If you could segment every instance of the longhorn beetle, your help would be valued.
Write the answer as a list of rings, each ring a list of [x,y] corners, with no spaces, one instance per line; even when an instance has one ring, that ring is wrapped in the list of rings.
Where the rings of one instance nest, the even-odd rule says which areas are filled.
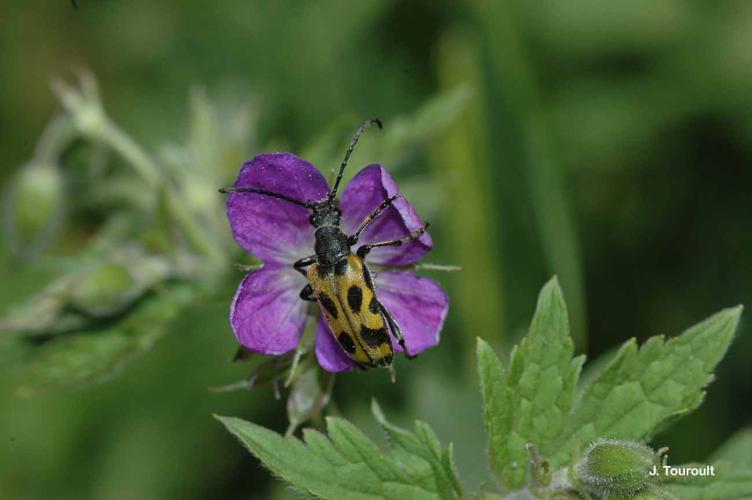
[[[393,358],[393,348],[386,330],[389,329],[409,359],[415,358],[408,351],[400,328],[390,313],[376,296],[372,275],[364,259],[373,248],[401,245],[418,238],[426,231],[428,224],[400,239],[360,245],[353,254],[352,249],[367,226],[395,201],[398,195],[386,199],[367,216],[353,234],[347,236],[340,227],[341,212],[335,200],[345,167],[360,137],[368,127],[375,124],[381,129],[383,124],[377,119],[369,119],[359,128],[346,151],[333,187],[324,199],[317,201],[294,199],[283,194],[256,188],[237,187],[221,188],[220,193],[254,193],[282,200],[311,210],[309,221],[315,229],[315,253],[296,261],[292,266],[307,278],[308,284],[299,292],[302,300],[317,301],[336,340],[350,359],[361,368],[391,365]]]

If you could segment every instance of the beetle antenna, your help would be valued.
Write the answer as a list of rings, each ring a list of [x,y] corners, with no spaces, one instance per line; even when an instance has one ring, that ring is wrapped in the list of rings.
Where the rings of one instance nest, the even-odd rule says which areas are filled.
[[[233,193],[252,193],[264,195],[291,203],[309,209],[313,209],[313,204],[295,199],[287,196],[283,194],[265,190],[263,189],[240,187],[224,187],[219,189],[219,192],[224,194]]]
[[[333,187],[327,199],[330,203],[335,198],[339,185],[343,176],[343,173],[349,159],[361,135],[372,125],[376,124],[380,129],[384,128],[382,123],[379,119],[373,118],[365,121],[357,131],[348,148],[346,151],[344,158],[340,166],[338,174]]]

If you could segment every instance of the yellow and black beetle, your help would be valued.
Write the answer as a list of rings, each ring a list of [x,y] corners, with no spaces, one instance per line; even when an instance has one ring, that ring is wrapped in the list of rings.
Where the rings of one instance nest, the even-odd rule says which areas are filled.
[[[388,335],[389,330],[395,338],[408,358],[413,358],[407,350],[400,328],[389,312],[377,298],[371,272],[365,262],[365,257],[374,247],[397,246],[420,237],[425,231],[428,224],[400,239],[362,245],[353,253],[352,248],[368,225],[393,203],[397,196],[386,199],[368,215],[353,234],[347,236],[340,227],[341,213],[335,201],[337,191],[349,158],[362,133],[374,123],[381,129],[382,125],[378,119],[369,119],[359,128],[346,152],[333,187],[322,201],[307,201],[294,199],[283,194],[256,188],[235,187],[223,188],[220,192],[244,192],[265,195],[303,207],[311,211],[310,222],[315,229],[315,243],[314,254],[296,261],[293,266],[307,278],[308,284],[301,290],[300,297],[305,300],[318,302],[327,322],[337,341],[349,358],[362,368],[391,365],[393,358],[393,348]]]

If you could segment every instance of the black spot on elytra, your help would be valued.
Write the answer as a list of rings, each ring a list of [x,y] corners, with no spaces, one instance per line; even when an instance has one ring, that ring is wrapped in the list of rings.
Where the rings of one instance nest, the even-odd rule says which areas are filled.
[[[349,334],[345,332],[341,332],[338,336],[337,339],[339,343],[346,352],[353,355],[356,351],[356,347],[352,339]]]
[[[347,259],[343,259],[337,262],[336,261],[334,268],[334,272],[337,276],[341,276],[345,275],[349,265],[349,263]]]
[[[386,329],[387,328],[383,327],[376,329],[372,329],[367,327],[363,325],[360,332],[364,342],[370,347],[378,347],[383,344],[389,343],[389,340]]]
[[[378,314],[380,311],[380,305],[378,301],[374,295],[370,300],[369,305],[369,311],[374,314]]]
[[[336,306],[336,305],[332,299],[326,294],[322,292],[319,292],[318,297],[320,303],[325,310],[336,320],[338,316],[338,312]]]
[[[347,293],[348,300],[348,304],[351,310],[355,313],[359,313],[362,305],[363,293],[361,288],[357,285],[352,285],[348,290],[348,295]]]

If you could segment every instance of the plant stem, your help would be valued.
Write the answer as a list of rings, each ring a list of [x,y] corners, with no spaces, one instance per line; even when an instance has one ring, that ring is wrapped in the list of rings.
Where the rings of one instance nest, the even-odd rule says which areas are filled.
[[[76,131],[74,126],[69,117],[65,114],[59,114],[49,121],[41,135],[37,143],[33,154],[32,163],[41,163],[54,164],[65,148],[75,137]]]
[[[219,245],[215,243],[204,228],[196,222],[196,218],[189,210],[175,191],[172,186],[165,186],[167,205],[168,210],[187,237],[196,248],[217,264],[225,262],[226,256]]]
[[[210,238],[181,198],[175,190],[174,186],[165,179],[163,171],[146,151],[135,141],[106,116],[102,121],[102,126],[96,130],[96,138],[112,148],[134,167],[140,176],[155,193],[163,188],[166,198],[166,206],[168,211],[188,239],[196,249],[216,263],[222,263],[225,259],[225,255],[220,246]]]
[[[97,137],[117,152],[131,164],[150,188],[158,188],[163,181],[162,173],[151,157],[129,136],[108,118],[106,116],[101,123],[101,127],[97,129],[95,133]]]

